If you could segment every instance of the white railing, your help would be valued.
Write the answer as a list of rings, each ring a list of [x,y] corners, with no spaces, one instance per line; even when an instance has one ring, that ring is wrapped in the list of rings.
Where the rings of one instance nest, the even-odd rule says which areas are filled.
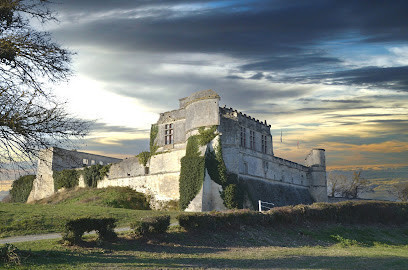
[[[258,203],[259,212],[266,211],[267,211],[273,208],[274,207],[274,203],[268,202],[266,202],[259,200]]]

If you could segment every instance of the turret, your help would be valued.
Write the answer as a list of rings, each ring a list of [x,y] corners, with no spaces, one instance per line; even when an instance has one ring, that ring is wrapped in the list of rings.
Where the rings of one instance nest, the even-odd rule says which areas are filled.
[[[320,202],[328,202],[327,191],[326,166],[325,157],[325,149],[312,149],[311,151],[305,159],[305,165],[309,167],[310,183],[309,189],[311,194],[315,201]]]

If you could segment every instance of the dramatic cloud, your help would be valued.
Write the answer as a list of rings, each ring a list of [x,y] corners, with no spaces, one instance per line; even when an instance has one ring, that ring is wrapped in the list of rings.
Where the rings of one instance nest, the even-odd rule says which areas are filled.
[[[86,149],[111,154],[132,155],[146,149],[150,124],[157,120],[158,113],[178,108],[178,99],[202,89],[213,89],[221,95],[221,107],[225,104],[271,124],[275,141],[282,128],[285,134],[285,143],[276,142],[276,153],[301,162],[308,149],[316,146],[328,149],[328,164],[347,165],[346,151],[354,151],[353,164],[403,163],[408,143],[404,134],[408,134],[408,34],[407,1],[338,1],[304,0],[290,1],[277,0],[231,1],[160,1],[134,0],[87,1],[73,0],[54,5],[60,15],[60,24],[47,26],[59,42],[78,52],[74,67],[78,75],[71,84],[72,91],[59,91],[76,105],[71,108],[81,116],[97,120],[90,138],[86,142]],[[383,149],[385,154],[381,157],[381,151],[365,151],[368,149]]]

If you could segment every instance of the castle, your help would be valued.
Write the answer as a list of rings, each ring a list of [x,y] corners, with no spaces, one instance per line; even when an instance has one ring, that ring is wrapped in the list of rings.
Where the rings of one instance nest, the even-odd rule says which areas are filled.
[[[244,187],[247,193],[245,206],[249,208],[256,208],[256,202],[260,200],[272,203],[276,206],[298,204],[302,203],[307,204],[316,201],[327,201],[327,192],[325,154],[325,149],[312,149],[307,156],[303,165],[274,156],[272,139],[270,128],[266,121],[262,122],[231,108],[219,107],[220,96],[212,90],[205,90],[194,93],[188,97],[179,100],[179,108],[168,112],[161,113],[158,122],[154,125],[158,130],[153,142],[157,147],[156,155],[152,156],[145,166],[140,163],[137,157],[133,157],[122,160],[79,152],[55,148],[42,151],[42,157],[39,161],[37,175],[28,201],[32,201],[49,196],[55,192],[53,183],[52,172],[56,170],[79,168],[87,165],[112,163],[108,175],[96,184],[98,188],[113,186],[127,186],[151,196],[155,209],[167,202],[180,199],[179,184],[181,165],[181,160],[186,154],[186,149],[188,138],[199,133],[199,128],[217,126],[217,136],[208,145],[200,147],[201,154],[205,153],[208,147],[213,148],[217,146],[217,142],[222,145],[222,155],[227,171],[236,174],[240,185]],[[222,186],[213,181],[206,170],[201,188],[185,211],[201,211],[222,210],[226,209],[220,194]]]

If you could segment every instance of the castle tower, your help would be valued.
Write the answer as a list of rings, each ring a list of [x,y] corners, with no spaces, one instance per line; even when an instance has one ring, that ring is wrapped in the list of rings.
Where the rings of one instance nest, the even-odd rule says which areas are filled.
[[[312,149],[308,155],[305,160],[305,165],[311,168],[309,170],[310,176],[310,183],[309,190],[314,200],[318,202],[328,202],[327,189],[326,169],[325,154],[325,149]]]

